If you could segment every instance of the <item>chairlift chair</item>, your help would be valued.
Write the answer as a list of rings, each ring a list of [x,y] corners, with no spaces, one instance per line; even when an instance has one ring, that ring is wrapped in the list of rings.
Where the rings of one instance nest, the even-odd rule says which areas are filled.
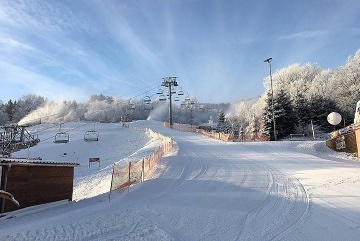
[[[69,141],[69,134],[65,132],[58,132],[55,136],[54,144],[55,143],[68,143]]]
[[[128,110],[134,110],[135,108],[135,104],[133,103],[129,103],[128,108]]]
[[[159,95],[158,99],[160,100],[158,101],[165,101],[167,99],[165,95],[164,94],[160,94],[162,95]]]
[[[151,101],[151,100],[150,96],[145,96],[143,100],[144,103],[150,103]]]
[[[184,95],[184,91],[183,90],[179,90],[181,91],[178,91],[178,94],[179,96]]]
[[[180,99],[177,95],[174,99],[174,101],[180,101]]]
[[[152,107],[151,103],[145,103],[144,106],[145,111],[146,110],[150,110],[154,108]]]
[[[85,142],[98,141],[99,139],[99,133],[95,130],[89,130],[91,131],[87,131],[84,135],[84,140]]]
[[[158,96],[159,95],[163,94],[163,91],[160,87],[157,91]]]

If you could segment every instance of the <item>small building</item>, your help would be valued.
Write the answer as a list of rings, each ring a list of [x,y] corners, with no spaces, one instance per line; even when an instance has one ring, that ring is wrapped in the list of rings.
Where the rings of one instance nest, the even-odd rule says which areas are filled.
[[[16,198],[20,205],[19,207],[9,201],[4,199],[0,199],[0,213],[12,211],[22,208],[42,204],[63,200],[72,200],[74,172],[74,167],[81,165],[77,163],[64,163],[44,161],[37,159],[0,158],[0,189],[10,193]]]

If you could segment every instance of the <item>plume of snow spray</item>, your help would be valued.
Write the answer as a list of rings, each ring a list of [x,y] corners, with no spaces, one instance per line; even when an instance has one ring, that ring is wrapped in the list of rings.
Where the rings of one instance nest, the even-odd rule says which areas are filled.
[[[159,104],[155,106],[155,108],[150,112],[148,117],[147,120],[156,120],[163,121],[166,117],[168,114],[168,106],[167,102],[159,102]]]

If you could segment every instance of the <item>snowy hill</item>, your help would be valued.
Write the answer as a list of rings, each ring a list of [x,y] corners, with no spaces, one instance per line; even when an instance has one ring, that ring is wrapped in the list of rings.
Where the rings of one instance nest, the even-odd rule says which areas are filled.
[[[326,147],[324,141],[294,142],[249,142],[237,143],[215,140],[193,133],[182,132],[163,127],[161,123],[149,121],[139,121],[131,124],[132,128],[124,128],[119,124],[100,124],[96,126],[100,134],[100,141],[89,143],[83,141],[84,132],[92,125],[81,126],[81,123],[66,123],[61,128],[70,130],[70,142],[66,144],[53,144],[53,137],[57,130],[51,128],[41,132],[41,143],[33,148],[16,153],[16,156],[42,157],[47,160],[79,162],[82,166],[75,169],[74,195],[76,202],[61,202],[18,210],[12,213],[10,219],[0,218],[0,240],[253,240],[257,241],[270,240],[357,240],[360,236],[360,201],[358,193],[360,189],[360,166],[358,161],[332,151]],[[161,160],[153,179],[138,184],[121,193],[113,193],[110,203],[108,199],[112,162],[125,163],[131,159],[132,161],[148,155],[159,143],[145,135],[142,128],[148,128],[174,139],[177,144],[177,149],[173,154],[165,157]],[[98,156],[102,159],[100,168],[95,164],[88,168],[88,157]],[[42,125],[35,127],[40,129],[45,127]]]
[[[137,161],[144,157],[149,156],[154,149],[159,145],[159,141],[153,140],[144,133],[145,128],[137,129],[138,130],[126,128],[120,123],[96,123],[95,130],[99,135],[99,141],[94,141],[88,142],[84,141],[84,136],[87,131],[94,130],[94,124],[83,122],[71,122],[62,124],[60,131],[58,125],[50,124],[46,124],[38,125],[29,129],[33,133],[38,135],[41,141],[38,145],[27,150],[22,150],[12,155],[15,157],[28,157],[33,158],[40,157],[44,160],[58,162],[75,162],[80,164],[80,167],[75,168],[74,187],[73,200],[79,200],[96,196],[109,191],[111,178],[112,166],[114,162],[120,166],[124,166],[130,161]],[[69,134],[69,143],[54,143],[54,136],[61,131]],[[92,157],[100,157],[100,165],[93,163],[89,166],[88,160]]]

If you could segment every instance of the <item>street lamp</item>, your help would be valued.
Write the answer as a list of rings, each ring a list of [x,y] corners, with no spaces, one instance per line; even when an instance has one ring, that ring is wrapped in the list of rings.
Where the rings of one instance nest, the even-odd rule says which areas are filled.
[[[169,101],[169,124],[171,129],[173,127],[172,112],[172,94],[174,93],[173,90],[172,86],[178,86],[177,80],[176,82],[177,77],[166,77],[164,78],[163,79],[162,86],[168,87]]]
[[[272,117],[274,133],[274,138],[275,142],[277,140],[276,127],[274,112],[274,101],[273,90],[272,79],[272,75],[271,66],[272,58],[269,58],[263,61],[269,63],[270,74],[271,90],[271,99],[272,113]]]

